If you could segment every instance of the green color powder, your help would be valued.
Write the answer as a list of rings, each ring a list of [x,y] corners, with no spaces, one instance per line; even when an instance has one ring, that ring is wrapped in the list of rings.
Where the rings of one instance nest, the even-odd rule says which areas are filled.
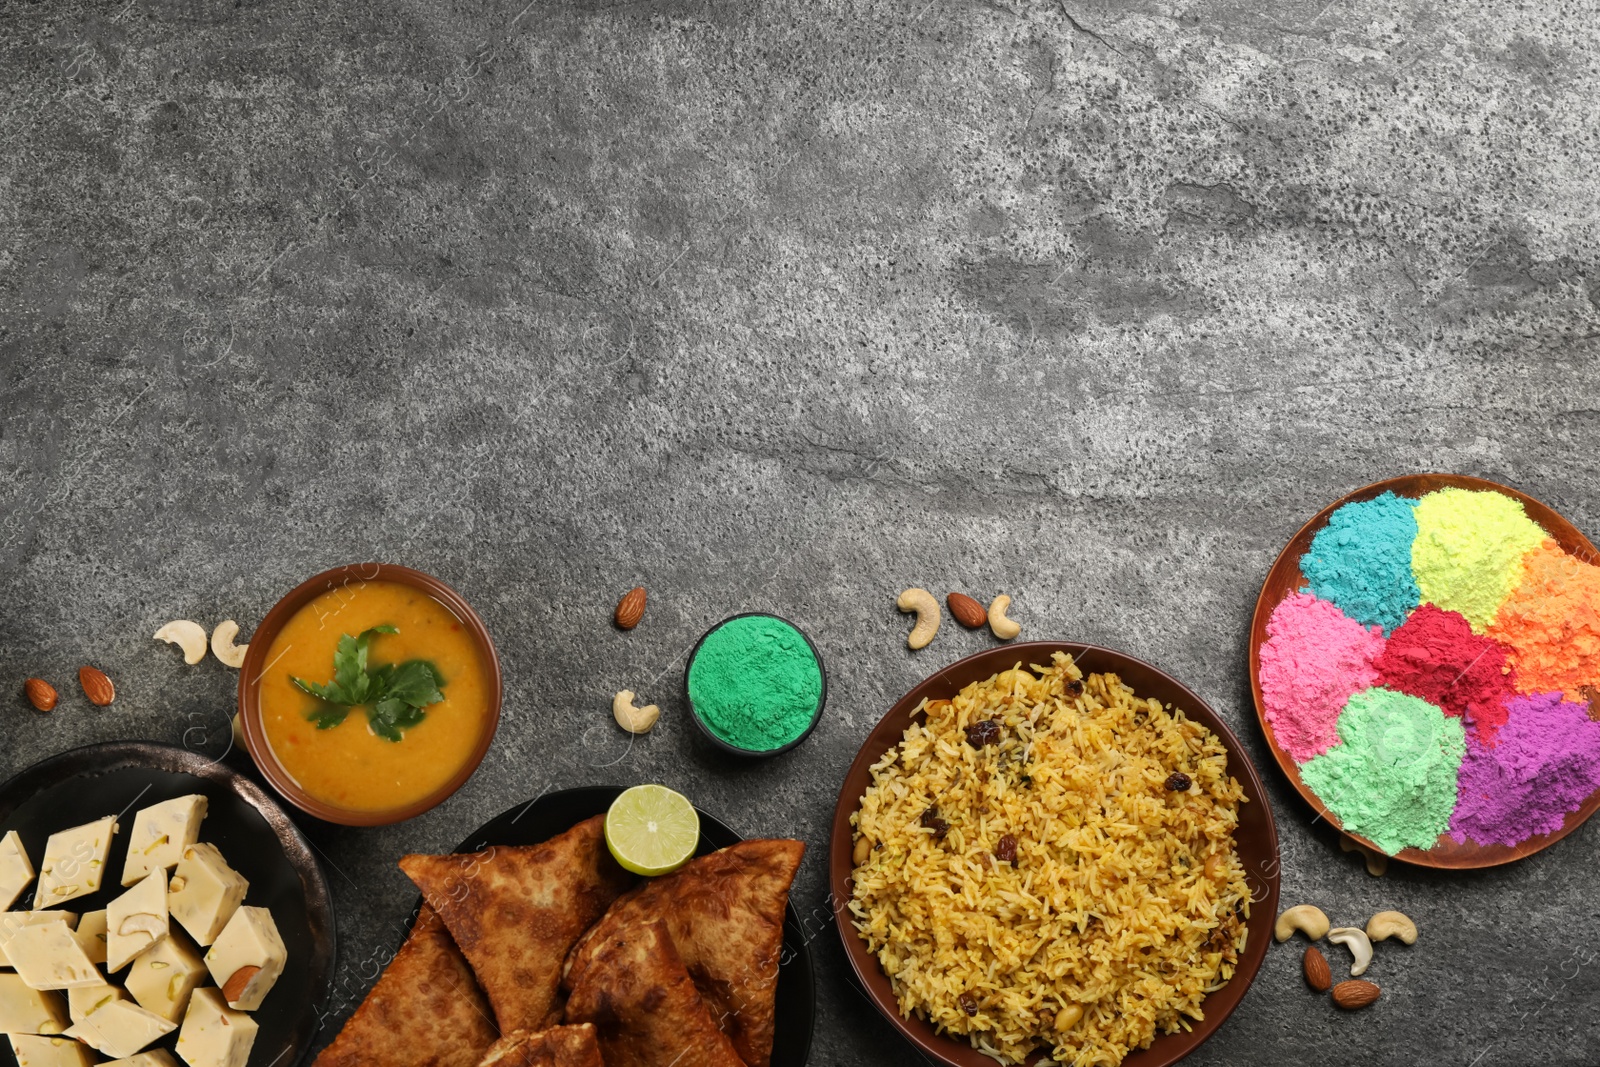
[[[1452,487],[1424,495],[1414,511],[1418,534],[1412,546],[1412,567],[1423,603],[1433,603],[1441,609],[1458,612],[1467,619],[1475,633],[1482,634],[1519,581],[1524,556],[1549,536],[1526,515],[1520,501],[1493,491],[1472,491]]]
[[[751,615],[734,618],[713,630],[702,642],[688,669],[688,690],[693,709],[715,736],[738,748],[754,751],[769,751],[793,741],[807,729],[818,708],[823,684],[821,665],[801,633],[786,621],[767,615]]]
[[[1458,771],[1466,750],[1463,722],[1422,699],[1380,688],[1370,688],[1352,695],[1336,722],[1340,743],[1300,767],[1301,778],[1340,820],[1346,830],[1365,836],[1391,855],[1407,847],[1430,848],[1448,828],[1457,797]]]

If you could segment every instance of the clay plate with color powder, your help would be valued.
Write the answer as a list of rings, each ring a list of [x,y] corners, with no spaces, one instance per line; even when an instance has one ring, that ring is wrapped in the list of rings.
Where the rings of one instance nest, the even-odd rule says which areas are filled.
[[[1287,544],[1270,569],[1257,600],[1249,637],[1249,663],[1251,686],[1258,719],[1272,753],[1289,782],[1318,814],[1346,836],[1377,852],[1384,851],[1366,837],[1345,831],[1340,820],[1302,779],[1297,761],[1280,745],[1266,716],[1260,673],[1260,651],[1267,638],[1267,622],[1281,601],[1307,584],[1299,565],[1317,533],[1326,526],[1332,513],[1348,503],[1370,500],[1390,491],[1401,497],[1415,499],[1444,488],[1497,492],[1521,503],[1528,518],[1538,525],[1568,554],[1592,561],[1599,555],[1593,545],[1568,521],[1545,504],[1518,491],[1487,480],[1463,475],[1426,473],[1388,479],[1359,488],[1328,505],[1303,526]],[[1484,868],[1510,863],[1549,847],[1579,826],[1600,807],[1600,790],[1595,791],[1577,810],[1568,813],[1559,831],[1531,836],[1514,846],[1457,841],[1445,832],[1429,849],[1405,848],[1391,858],[1416,865],[1448,869]]]

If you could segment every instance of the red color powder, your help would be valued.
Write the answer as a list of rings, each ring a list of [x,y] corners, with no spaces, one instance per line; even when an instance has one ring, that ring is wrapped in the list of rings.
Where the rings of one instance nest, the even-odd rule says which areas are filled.
[[[1455,611],[1445,611],[1430,603],[1418,607],[1391,635],[1375,662],[1381,686],[1418,697],[1473,725],[1480,743],[1492,746],[1508,716],[1504,701],[1513,693],[1513,679],[1506,666],[1506,650],[1492,639],[1474,634],[1467,619]]]

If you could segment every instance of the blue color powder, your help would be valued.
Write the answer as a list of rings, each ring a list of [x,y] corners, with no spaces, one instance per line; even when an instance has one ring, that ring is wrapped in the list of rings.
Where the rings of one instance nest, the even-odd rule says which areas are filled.
[[[1315,535],[1310,548],[1300,561],[1300,569],[1317,597],[1335,603],[1346,615],[1362,624],[1381,626],[1386,634],[1402,623],[1421,598],[1412,570],[1412,545],[1419,529],[1414,514],[1416,502],[1387,491],[1372,500],[1347,504],[1334,511],[1325,527]]]

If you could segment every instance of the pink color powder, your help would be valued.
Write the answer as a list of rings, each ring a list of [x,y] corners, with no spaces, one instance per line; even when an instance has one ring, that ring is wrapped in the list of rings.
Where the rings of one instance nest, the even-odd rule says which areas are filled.
[[[1460,843],[1469,837],[1480,844],[1501,843],[1511,847],[1532,836],[1560,830],[1566,814],[1577,809],[1600,785],[1600,723],[1589,719],[1587,705],[1564,701],[1559,691],[1507,698],[1508,721],[1500,727],[1497,745],[1487,746],[1474,734],[1469,734],[1467,752],[1460,768],[1457,805],[1451,819],[1451,836]]]
[[[1300,765],[1339,743],[1335,721],[1351,695],[1376,683],[1378,675],[1373,663],[1385,647],[1380,626],[1365,627],[1346,616],[1334,604],[1300,591],[1285,598],[1272,613],[1267,626],[1268,640],[1261,645],[1259,672],[1265,714],[1278,744]]]

